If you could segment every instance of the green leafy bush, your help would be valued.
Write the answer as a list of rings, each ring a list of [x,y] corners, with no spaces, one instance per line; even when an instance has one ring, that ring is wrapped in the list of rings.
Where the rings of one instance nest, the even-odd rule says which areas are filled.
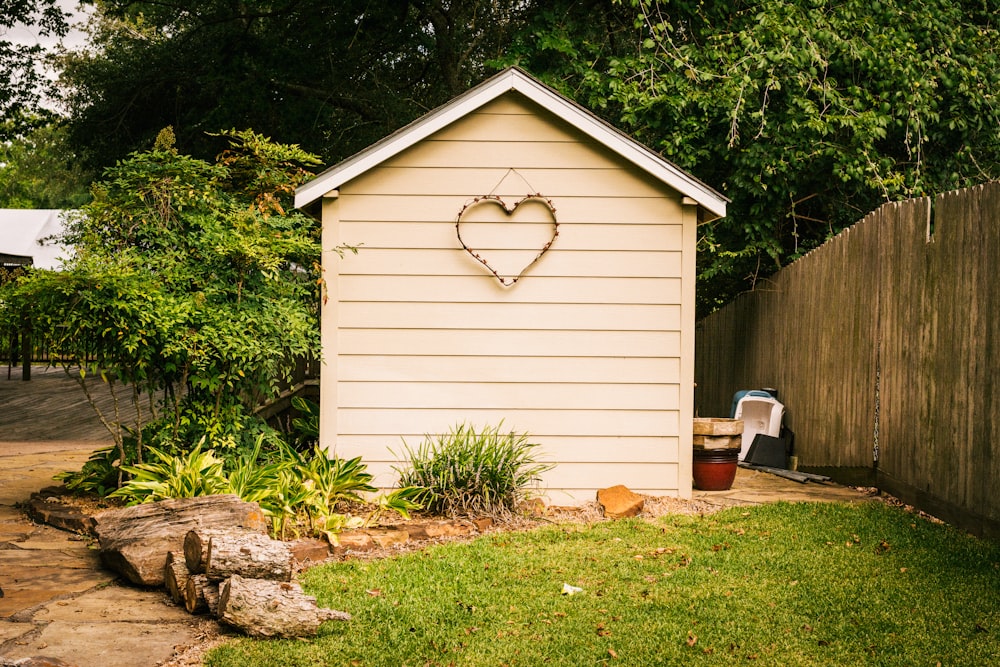
[[[539,482],[542,474],[554,466],[537,461],[537,444],[529,442],[527,433],[504,432],[502,422],[496,426],[486,426],[478,430],[472,425],[460,424],[442,436],[427,436],[419,446],[412,448],[404,442],[404,453],[410,464],[395,470],[400,474],[400,487],[422,487],[426,489],[423,500],[428,510],[449,515],[478,515],[505,516],[512,512],[525,497],[532,486]]]
[[[132,476],[129,482],[109,495],[124,498],[132,503],[149,502],[171,498],[185,498],[229,492],[229,484],[223,469],[224,461],[216,457],[212,450],[202,451],[202,442],[186,453],[174,456],[152,447],[147,447],[146,451],[154,456],[156,461],[121,468]]]
[[[404,488],[375,498],[373,511],[368,509],[365,494],[373,494],[378,490],[370,484],[372,477],[359,457],[348,460],[328,457],[326,451],[317,445],[305,455],[279,440],[277,447],[268,448],[266,434],[259,434],[252,448],[244,448],[238,456],[218,457],[213,449],[204,449],[204,437],[191,451],[173,454],[147,445],[147,450],[155,460],[119,468],[131,478],[110,495],[134,504],[173,498],[218,494],[235,494],[245,501],[256,502],[271,521],[273,535],[282,539],[291,534],[298,536],[301,529],[336,543],[339,530],[368,524],[386,512],[395,512],[407,519],[409,511],[421,508],[418,500],[422,489]],[[83,491],[94,491],[98,481],[104,492],[114,490],[118,466],[108,460],[115,453],[113,447],[88,463],[93,469],[90,475],[65,473],[62,477],[68,485]],[[350,505],[362,506],[367,516],[350,516]]]

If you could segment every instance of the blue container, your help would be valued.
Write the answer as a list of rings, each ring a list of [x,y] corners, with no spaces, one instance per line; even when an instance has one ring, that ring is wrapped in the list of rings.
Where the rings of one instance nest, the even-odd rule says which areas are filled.
[[[735,393],[733,399],[731,407],[730,418],[734,418],[736,413],[737,405],[742,398],[746,396],[767,397],[776,398],[776,391],[756,390],[740,390]]]

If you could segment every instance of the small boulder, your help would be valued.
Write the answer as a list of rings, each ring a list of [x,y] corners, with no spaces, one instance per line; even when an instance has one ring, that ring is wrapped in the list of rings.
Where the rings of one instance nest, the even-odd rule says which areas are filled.
[[[623,485],[617,485],[612,487],[598,490],[597,495],[597,500],[600,505],[605,516],[614,519],[633,517],[639,514],[644,506],[644,498],[633,492]]]
[[[301,563],[308,561],[316,563],[327,560],[332,555],[331,544],[326,540],[311,538],[304,538],[295,541],[289,544],[289,548],[295,561]]]

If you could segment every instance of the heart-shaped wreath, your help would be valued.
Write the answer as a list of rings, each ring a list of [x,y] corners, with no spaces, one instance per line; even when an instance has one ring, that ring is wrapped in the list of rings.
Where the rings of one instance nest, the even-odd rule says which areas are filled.
[[[549,249],[558,236],[558,223],[555,206],[551,200],[539,193],[523,196],[510,207],[499,195],[489,194],[476,197],[465,204],[459,212],[456,224],[456,231],[461,247],[480,263],[499,280],[502,286],[509,287],[516,283],[532,265],[536,263]],[[498,206],[509,220],[521,205],[526,203],[539,203],[545,206],[551,214],[552,233],[550,238],[526,264],[518,271],[517,275],[511,278],[503,275],[482,255],[483,251],[474,249],[467,244],[462,235],[463,216],[473,208],[483,205],[491,205]]]

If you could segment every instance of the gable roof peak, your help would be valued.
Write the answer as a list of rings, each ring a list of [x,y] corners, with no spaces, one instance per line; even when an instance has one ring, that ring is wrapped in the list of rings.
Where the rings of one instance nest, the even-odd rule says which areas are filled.
[[[295,205],[301,209],[353,179],[510,91],[516,91],[607,148],[697,203],[716,217],[725,217],[728,199],[716,191],[578,104],[549,87],[517,66],[504,70],[355,155],[326,170],[296,189]]]

